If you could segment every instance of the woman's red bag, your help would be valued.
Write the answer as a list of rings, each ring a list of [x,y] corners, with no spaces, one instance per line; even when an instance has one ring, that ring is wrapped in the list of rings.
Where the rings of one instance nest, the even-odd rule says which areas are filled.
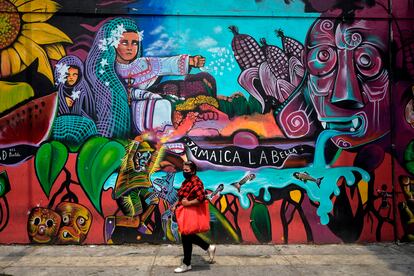
[[[205,199],[202,203],[195,205],[185,207],[181,205],[181,206],[177,207],[176,212],[176,217],[178,225],[179,232],[185,235],[206,232],[210,230],[210,222],[209,201]]]

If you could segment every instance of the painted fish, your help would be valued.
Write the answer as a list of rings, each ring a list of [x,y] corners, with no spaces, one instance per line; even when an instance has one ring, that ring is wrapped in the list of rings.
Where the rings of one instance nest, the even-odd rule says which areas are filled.
[[[223,191],[224,187],[224,184],[219,184],[219,185],[214,192],[213,192],[207,196],[210,201],[214,196],[218,194],[222,191]]]
[[[247,176],[243,177],[240,181],[233,183],[231,183],[231,185],[235,186],[238,191],[239,192],[240,192],[241,186],[245,184],[245,183],[254,179],[255,179],[256,175],[254,174],[248,174]]]
[[[316,179],[311,176],[306,172],[296,172],[292,175],[297,179],[303,181],[305,184],[308,181],[312,181],[316,183],[319,186],[323,177],[318,178]]]

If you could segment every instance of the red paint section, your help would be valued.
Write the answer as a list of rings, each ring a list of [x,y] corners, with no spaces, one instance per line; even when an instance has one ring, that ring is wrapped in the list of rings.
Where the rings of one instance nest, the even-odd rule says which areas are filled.
[[[55,182],[51,191],[49,200],[45,195],[36,177],[34,166],[34,157],[26,162],[14,167],[0,167],[0,171],[6,170],[10,181],[11,187],[10,192],[6,195],[9,206],[10,213],[8,223],[6,227],[0,234],[0,243],[7,244],[15,243],[22,244],[29,243],[27,232],[28,215],[33,207],[47,207],[51,198],[59,188],[61,183],[65,180],[65,176],[62,172]],[[93,219],[91,227],[84,244],[100,244],[104,243],[103,233],[104,219],[94,208],[80,186],[75,184],[71,184],[70,189],[78,197],[79,203],[87,208],[92,214]],[[117,209],[116,203],[111,197],[112,189],[102,193],[102,207],[104,215],[112,215]],[[72,153],[67,162],[66,167],[72,172],[72,180],[77,181],[75,168],[76,156]],[[58,196],[52,209],[60,202],[61,196]]]

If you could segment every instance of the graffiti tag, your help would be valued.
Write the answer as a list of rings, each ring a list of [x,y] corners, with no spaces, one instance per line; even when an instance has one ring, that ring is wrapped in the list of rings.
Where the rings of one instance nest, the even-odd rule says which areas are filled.
[[[37,148],[37,147],[32,146],[28,145],[20,145],[18,146],[1,149],[0,150],[0,164],[3,165],[9,165],[16,164],[27,159],[32,156],[35,152]]]

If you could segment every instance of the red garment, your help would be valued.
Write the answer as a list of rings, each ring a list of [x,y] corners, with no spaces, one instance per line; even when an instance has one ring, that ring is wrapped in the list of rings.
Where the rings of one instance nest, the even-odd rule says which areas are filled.
[[[205,198],[205,193],[203,184],[199,177],[195,175],[193,175],[189,180],[185,180],[182,184],[177,193],[178,197],[178,202],[177,206],[181,205],[181,199],[186,198],[190,201],[196,198],[201,202],[203,202]]]

